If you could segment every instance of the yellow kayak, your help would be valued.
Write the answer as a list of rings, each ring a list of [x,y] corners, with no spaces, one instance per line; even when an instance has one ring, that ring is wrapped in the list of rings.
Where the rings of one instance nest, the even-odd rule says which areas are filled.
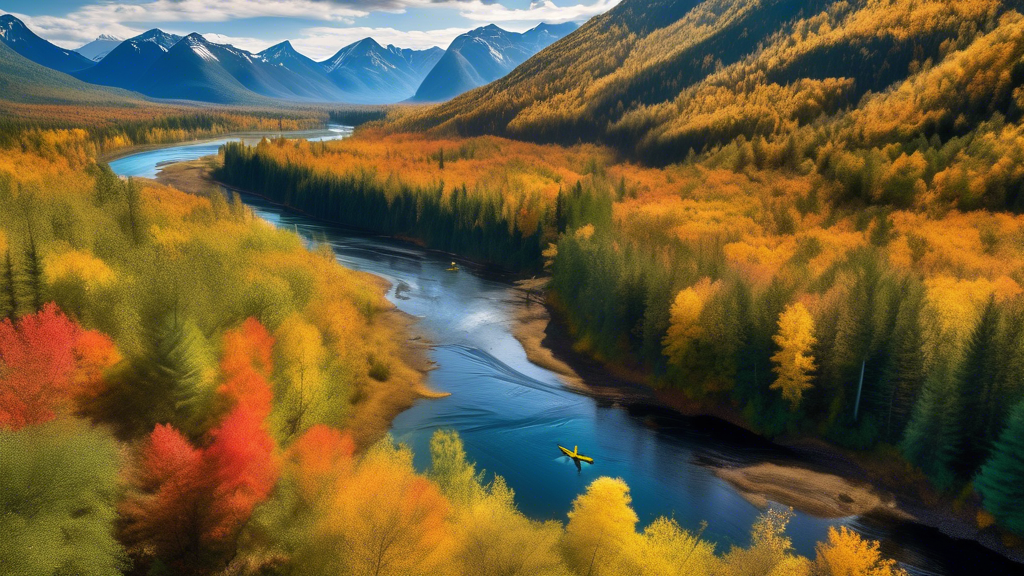
[[[455,272],[459,271],[459,269],[455,262],[452,262],[450,266],[446,271]]]
[[[562,446],[558,444],[558,448],[567,456],[573,459],[588,463],[589,464],[593,464],[594,462],[593,458],[583,455],[578,452],[578,446],[574,446],[574,449],[570,451],[569,449]]]

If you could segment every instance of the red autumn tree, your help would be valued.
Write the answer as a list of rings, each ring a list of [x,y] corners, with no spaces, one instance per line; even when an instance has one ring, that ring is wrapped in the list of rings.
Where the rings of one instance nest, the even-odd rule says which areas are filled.
[[[135,492],[125,503],[121,512],[126,519],[125,539],[146,550],[184,570],[195,571],[230,553],[236,536],[256,505],[268,497],[278,478],[280,467],[276,454],[276,445],[265,424],[272,396],[267,377],[271,368],[269,355],[274,341],[258,322],[251,320],[225,335],[221,367],[224,384],[217,390],[232,406],[218,426],[210,432],[211,442],[205,449],[196,449],[170,425],[156,426],[144,448],[132,480]]]
[[[224,382],[217,391],[234,405],[249,407],[264,417],[270,413],[272,398],[272,392],[267,383],[273,369],[272,362],[273,337],[255,318],[249,318],[241,326],[226,333],[223,340],[223,353],[221,363],[221,371]]]
[[[208,507],[211,490],[210,479],[203,476],[203,460],[201,451],[193,447],[182,434],[169,425],[157,425],[149,437],[132,478],[132,482],[137,491],[122,503],[121,515],[125,520],[124,539],[165,558],[172,560],[198,554],[201,547],[203,516]]]
[[[225,418],[220,427],[213,431],[214,441],[205,451],[206,470],[214,484],[213,494],[214,502],[204,537],[212,541],[224,541],[232,537],[244,521],[248,518],[256,504],[265,500],[275,485],[279,471],[279,465],[275,457],[275,443],[267,430],[262,416],[246,406],[239,406]]]
[[[120,359],[110,339],[101,333],[84,330],[60,311],[54,303],[48,303],[41,311],[23,317],[15,324],[8,319],[0,323],[0,426],[15,429],[53,419],[56,411],[67,407],[77,395],[95,385],[106,369]]]

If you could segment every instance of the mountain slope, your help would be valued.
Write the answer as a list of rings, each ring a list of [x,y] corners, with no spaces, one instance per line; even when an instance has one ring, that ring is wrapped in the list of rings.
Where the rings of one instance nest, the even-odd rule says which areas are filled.
[[[332,101],[339,100],[343,97],[343,93],[333,82],[322,65],[299,53],[293,48],[290,42],[286,41],[260,52],[257,56],[273,66],[278,66],[294,74],[289,87],[292,92],[303,95],[307,98],[324,101]]]
[[[379,104],[399,102],[407,99],[413,95],[427,73],[441,57],[443,52],[437,48],[421,51],[402,49],[389,45],[385,48],[371,38],[366,38],[343,48],[329,59],[321,63],[334,83],[341,89],[345,102],[361,104]]]
[[[85,57],[95,62],[99,62],[112,50],[118,46],[124,40],[104,33],[96,39],[76,49],[75,51]]]
[[[888,89],[953,50],[967,46],[976,36],[993,27],[1015,2],[995,0],[861,0],[854,2],[823,0],[626,0],[605,14],[592,19],[579,30],[557,42],[500,80],[445,104],[400,120],[400,129],[438,128],[465,134],[493,133],[545,142],[603,141],[649,162],[662,163],[682,160],[690,150],[727,143],[741,135],[770,137],[854,106],[864,94]]]
[[[139,81],[150,67],[168,51],[181,37],[166,33],[158,29],[153,29],[125,41],[109,52],[104,59],[92,67],[75,73],[76,77],[86,82],[135,90]]]
[[[494,24],[473,30],[456,38],[423,81],[412,100],[422,102],[437,102],[447,100],[472,89],[503,77],[535,54],[576,29],[576,25],[572,23],[557,25],[542,24],[522,34],[505,31]]]
[[[121,90],[87,84],[70,76],[35,63],[19,54],[4,44],[0,42],[0,100],[12,102],[35,104],[57,104],[64,105],[97,104],[107,106],[121,106],[139,104],[143,102],[137,95]]]
[[[231,61],[242,57],[205,41],[199,34],[192,34],[178,41],[140,77],[136,85],[140,92],[158,98],[193,100],[216,103],[244,103],[257,99],[256,95],[224,66],[236,72],[243,64]],[[255,84],[251,75],[247,75],[250,84]]]
[[[9,14],[0,15],[0,42],[6,45],[19,54],[32,61],[57,71],[69,73],[90,67],[96,63],[74,51],[63,49],[39,37],[26,27],[22,21]]]

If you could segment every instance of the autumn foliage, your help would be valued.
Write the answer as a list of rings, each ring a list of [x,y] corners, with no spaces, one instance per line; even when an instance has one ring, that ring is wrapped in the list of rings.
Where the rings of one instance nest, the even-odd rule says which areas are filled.
[[[14,323],[7,319],[0,324],[0,426],[17,430],[27,425],[38,424],[54,418],[57,412],[74,410],[74,401],[81,395],[90,393],[102,377],[105,370],[117,362],[119,358],[111,340],[98,332],[85,330],[62,313],[54,304],[50,303],[37,313],[24,316]]]
[[[262,418],[270,414],[273,396],[268,380],[273,371],[272,361],[273,337],[255,318],[248,318],[240,327],[225,333],[222,346],[221,372],[224,382],[218,389],[218,393],[224,397],[236,409],[245,409]]]
[[[265,500],[276,483],[279,469],[275,443],[264,424],[270,409],[270,388],[261,372],[269,369],[271,337],[256,321],[247,321],[239,329],[226,335],[223,368],[228,382],[219,390],[233,402],[231,410],[210,433],[211,441],[205,448],[194,447],[182,434],[169,425],[157,425],[150,435],[133,476],[133,484],[137,492],[125,502],[122,512],[126,520],[126,538],[146,550],[152,550],[157,556],[195,568],[216,555],[230,550],[234,538],[257,504]]]

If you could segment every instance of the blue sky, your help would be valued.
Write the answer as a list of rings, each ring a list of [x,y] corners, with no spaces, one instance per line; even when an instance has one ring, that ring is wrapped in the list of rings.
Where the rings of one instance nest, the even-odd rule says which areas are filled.
[[[455,36],[475,27],[493,23],[511,31],[523,31],[541,22],[557,23],[569,21],[581,22],[614,6],[620,0],[0,0],[0,13],[7,12],[20,18],[39,35],[62,47],[75,48],[103,34],[126,38],[156,27],[177,34],[198,32],[217,42],[229,43],[256,52],[287,38],[301,52],[314,59],[325,59],[345,45],[368,36],[383,44],[393,44],[406,48],[445,47]]]

